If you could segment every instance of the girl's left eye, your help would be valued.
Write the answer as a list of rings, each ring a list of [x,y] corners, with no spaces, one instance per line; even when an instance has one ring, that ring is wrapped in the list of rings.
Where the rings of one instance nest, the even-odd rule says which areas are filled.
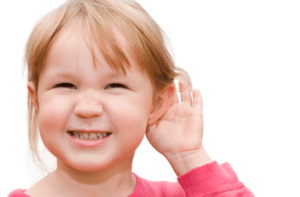
[[[68,83],[62,83],[55,85],[54,88],[68,88],[75,89],[76,88],[75,85]]]
[[[123,88],[128,89],[128,87],[122,84],[118,83],[113,83],[108,85],[107,84],[106,89],[115,88]]]

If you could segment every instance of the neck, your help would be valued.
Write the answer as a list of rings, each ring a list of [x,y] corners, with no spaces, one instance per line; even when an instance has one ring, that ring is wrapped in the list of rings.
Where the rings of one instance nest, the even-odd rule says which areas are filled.
[[[127,196],[131,194],[134,190],[136,183],[135,177],[132,173],[132,168],[133,154],[132,157],[128,158],[121,162],[115,165],[100,171],[86,172],[77,170],[62,162],[58,160],[57,166],[57,170],[52,173],[51,175],[55,181],[55,187],[62,191],[70,196],[100,196],[98,197],[107,196]]]

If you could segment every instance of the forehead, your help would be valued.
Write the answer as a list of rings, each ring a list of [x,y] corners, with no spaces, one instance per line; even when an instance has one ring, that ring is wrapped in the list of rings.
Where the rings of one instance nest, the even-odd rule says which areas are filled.
[[[60,73],[66,72],[75,74],[82,71],[82,69],[89,65],[93,65],[96,70],[100,69],[111,76],[131,74],[138,72],[143,72],[134,60],[127,49],[129,48],[128,43],[124,37],[121,33],[115,30],[118,40],[125,54],[129,64],[129,68],[125,68],[124,64],[119,64],[119,68],[110,65],[104,56],[101,47],[94,42],[90,42],[94,40],[92,40],[87,32],[75,26],[71,26],[63,29],[56,35],[52,42],[46,58],[46,63],[41,75],[46,74],[57,75]],[[117,59],[118,59],[117,54],[114,54],[115,57],[111,57]],[[123,68],[125,71],[125,73],[120,72]]]
[[[83,51],[81,48],[87,48],[89,49],[84,51],[90,53],[96,66],[97,61],[103,62],[107,62],[109,66],[113,69],[119,71],[123,71],[126,75],[126,69],[130,68],[132,64],[137,62],[135,54],[133,54],[132,46],[125,37],[122,32],[115,27],[113,25],[109,32],[97,30],[96,32],[90,29],[76,23],[72,23],[63,27],[53,39],[51,42],[49,50],[46,59],[53,53],[53,49],[60,51],[68,49],[73,56],[78,58],[79,54],[83,53]],[[145,70],[143,66],[136,64],[143,70]],[[70,50],[70,46],[74,48],[75,49]],[[59,53],[55,55],[59,56]]]

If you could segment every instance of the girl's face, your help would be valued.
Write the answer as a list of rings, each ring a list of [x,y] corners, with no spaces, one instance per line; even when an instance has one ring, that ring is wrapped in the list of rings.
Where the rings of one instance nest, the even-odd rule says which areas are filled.
[[[92,171],[101,170],[118,163],[132,160],[134,152],[142,141],[152,109],[153,88],[148,75],[140,70],[130,57],[131,69],[127,71],[127,75],[115,71],[110,68],[99,51],[95,51],[99,61],[95,68],[92,56],[82,34],[71,28],[67,28],[61,32],[55,40],[50,49],[46,62],[45,67],[40,76],[38,90],[38,103],[35,107],[39,114],[39,130],[43,141],[45,145],[52,154],[57,157],[58,161],[75,169],[83,171]],[[126,44],[123,39],[122,43],[125,48]],[[104,136],[110,134],[107,138]]]

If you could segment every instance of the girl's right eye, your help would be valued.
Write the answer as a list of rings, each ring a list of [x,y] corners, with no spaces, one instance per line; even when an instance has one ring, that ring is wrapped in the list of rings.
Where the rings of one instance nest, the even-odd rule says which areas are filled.
[[[73,84],[67,83],[62,83],[55,85],[54,88],[68,88],[75,89],[76,88]]]

